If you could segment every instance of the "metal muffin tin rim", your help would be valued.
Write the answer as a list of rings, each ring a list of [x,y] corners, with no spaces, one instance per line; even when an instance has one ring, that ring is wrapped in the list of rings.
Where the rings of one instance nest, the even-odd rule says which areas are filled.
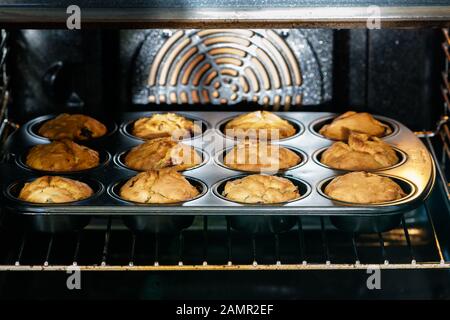
[[[387,201],[376,203],[363,204],[344,201],[335,199],[326,194],[323,189],[325,184],[331,183],[332,180],[342,175],[343,174],[334,175],[324,179],[316,185],[316,190],[321,196],[326,198],[334,202],[341,204],[345,206],[360,207],[375,207],[373,208],[391,206],[401,204],[411,198],[416,194],[417,190],[416,185],[407,179],[402,177],[397,176],[384,173],[375,173],[377,175],[389,178],[397,183],[395,180],[398,180],[408,185],[412,190],[404,197],[400,199],[396,200]]]
[[[104,160],[100,162],[97,166],[90,168],[80,170],[66,171],[50,171],[37,169],[30,166],[25,163],[24,159],[28,154],[30,150],[29,150],[17,156],[17,155],[13,154],[15,163],[19,166],[24,169],[36,173],[34,174],[51,175],[77,175],[86,174],[92,171],[100,169],[110,163],[113,157],[107,150],[96,150],[99,154],[100,158],[102,153],[105,157]]]
[[[253,173],[259,173],[282,174],[299,168],[306,164],[309,160],[308,154],[302,150],[298,148],[293,146],[289,146],[282,144],[274,144],[276,145],[290,150],[294,152],[301,157],[301,162],[294,166],[285,169],[281,169],[275,172],[271,171],[249,171],[238,169],[232,168],[227,166],[221,161],[219,159],[221,156],[228,152],[238,144],[234,144],[236,145],[230,147],[226,147],[215,153],[213,159],[216,164],[226,169],[231,170],[237,172],[250,174]]]
[[[127,178],[123,178],[117,181],[110,184],[107,188],[107,192],[110,196],[119,201],[127,204],[142,207],[177,207],[186,203],[194,201],[199,199],[205,196],[209,191],[209,186],[200,179],[194,177],[183,175],[184,178],[192,185],[191,181],[194,181],[203,188],[196,197],[183,201],[179,201],[171,203],[142,203],[125,199],[115,192],[114,190],[117,186],[125,183],[130,179],[137,175],[132,175]]]
[[[203,167],[203,166],[208,164],[211,159],[209,153],[205,150],[195,146],[190,146],[193,147],[202,157],[202,162],[192,167],[181,170],[176,170],[179,172],[186,172],[194,170]],[[133,171],[138,173],[147,171],[149,170],[138,170],[130,167],[125,164],[121,159],[123,157],[129,152],[130,152],[133,147],[128,149],[117,153],[113,156],[113,162],[118,166],[128,170]],[[172,167],[167,167],[167,169],[168,169]]]
[[[162,112],[164,111],[150,111],[146,113],[148,118],[155,114],[162,114],[173,113],[181,116],[189,120],[194,121],[198,121],[202,123],[202,132],[189,137],[184,137],[177,140],[184,141],[190,141],[198,139],[205,135],[208,131],[212,129],[211,124],[207,121],[198,117],[190,115],[185,112],[173,111]],[[146,118],[145,116],[143,117],[139,117],[125,122],[121,122],[119,131],[126,136],[135,140],[144,142],[150,140],[133,135],[127,128],[131,125],[138,120],[142,118]],[[203,125],[206,128],[203,131]]]
[[[279,177],[285,178],[291,181],[294,180],[306,186],[307,191],[299,197],[291,200],[275,203],[268,204],[258,203],[248,203],[236,201],[227,198],[219,193],[217,189],[223,184],[230,181],[253,175],[250,173],[246,174],[241,174],[230,177],[225,178],[218,181],[212,185],[211,189],[213,194],[217,197],[221,199],[235,204],[242,205],[246,207],[256,207],[260,206],[271,207],[281,206],[286,204],[300,201],[308,197],[311,193],[313,189],[309,183],[300,178],[290,175],[286,174],[274,174]],[[274,176],[274,175],[266,175],[269,176]]]
[[[321,134],[315,129],[313,128],[320,124],[333,119],[340,115],[341,114],[337,114],[335,115],[329,116],[325,116],[317,119],[313,121],[309,124],[308,129],[311,133],[318,137],[331,141],[338,142],[342,140],[332,139],[327,137]],[[376,115],[372,115],[375,119],[385,124],[389,125],[392,130],[390,134],[380,137],[380,139],[385,139],[390,138],[397,135],[399,133],[400,129],[397,123],[393,120],[383,116]]]
[[[93,143],[107,138],[115,134],[118,130],[118,124],[112,119],[105,116],[94,115],[84,114],[91,117],[105,125],[107,129],[107,131],[105,135],[99,137],[83,140],[72,140],[79,144],[89,143]],[[57,140],[63,140],[61,139],[51,139],[38,134],[35,130],[36,126],[41,125],[45,122],[55,118],[61,114],[47,114],[33,119],[25,124],[26,130],[28,134],[37,139],[50,142]],[[107,118],[106,121],[102,118]],[[73,113],[76,114],[82,114],[80,113]],[[108,127],[111,126],[111,128]]]
[[[263,206],[227,205],[228,201],[222,200],[209,191],[198,201],[191,201],[181,206],[159,207],[136,207],[123,205],[106,192],[90,202],[77,205],[61,207],[29,206],[5,201],[3,206],[14,209],[18,214],[69,215],[87,214],[92,215],[157,215],[168,216],[184,214],[189,215],[207,215],[212,214],[235,215],[287,215],[360,216],[381,216],[399,214],[415,208],[425,199],[434,185],[435,177],[434,162],[425,146],[410,130],[400,123],[389,119],[390,123],[398,124],[400,130],[389,142],[400,146],[408,156],[408,161],[388,172],[393,175],[409,177],[418,188],[418,192],[406,202],[402,204],[375,208],[366,206],[361,207],[333,205],[331,201],[321,196],[316,190],[316,185],[323,179],[331,175],[340,173],[341,171],[328,169],[310,160],[312,155],[316,149],[331,145],[332,140],[319,138],[306,129],[300,137],[286,139],[282,144],[289,146],[301,146],[301,150],[307,154],[309,159],[303,166],[288,172],[288,174],[307,182],[312,188],[310,195],[302,200],[300,204],[290,203],[284,206]],[[204,182],[210,190],[212,185],[218,181],[233,176],[236,172],[218,165],[212,160],[212,155],[216,153],[212,144],[204,144],[208,139],[193,139],[186,143],[195,147],[201,146],[210,156],[210,161],[205,165],[193,171],[188,175]],[[26,124],[9,137],[5,147],[10,154],[19,154],[22,149],[40,143],[29,135]],[[95,178],[102,182],[104,186],[108,186],[125,175],[129,175],[131,171],[115,165],[112,160],[107,166],[94,172]],[[105,148],[113,154],[137,145],[140,140],[128,137],[119,130],[116,134],[105,141]],[[319,112],[290,112],[288,118],[293,118],[308,128],[310,123],[317,119],[337,117],[335,114]],[[223,118],[233,118],[247,112],[205,112],[192,112],[192,114],[211,123],[213,129]],[[12,163],[0,164],[0,173],[3,173],[4,184],[11,182],[14,177],[33,174]],[[118,124],[148,115],[150,111],[123,113],[114,118]],[[232,145],[237,142],[224,137],[212,129],[205,133],[206,138],[213,137],[226,144],[218,146],[216,150]],[[412,176],[408,176],[408,169],[414,171]],[[277,145],[278,139],[271,142]],[[178,114],[184,113],[173,111]]]
[[[268,139],[268,141],[273,142],[282,142],[294,139],[304,134],[306,131],[305,125],[300,121],[290,118],[292,117],[276,114],[282,119],[287,121],[297,127],[298,131],[294,135],[287,137],[279,139]],[[240,115],[234,115],[236,116],[231,116],[220,121],[214,126],[215,131],[225,139],[235,141],[241,141],[247,139],[240,137],[232,137],[227,135],[222,131],[222,127],[227,123],[235,118]],[[259,141],[260,139],[252,138],[249,140],[255,140]],[[245,112],[240,114],[246,114]],[[247,112],[250,113],[252,112]]]
[[[86,184],[92,189],[94,183],[97,189],[92,195],[87,198],[68,202],[52,203],[36,203],[23,200],[20,199],[11,192],[11,189],[20,184],[24,184],[33,181],[43,176],[37,176],[20,179],[14,181],[10,183],[4,188],[3,193],[8,199],[14,202],[33,207],[40,208],[48,206],[55,207],[63,207],[69,205],[75,205],[80,204],[87,201],[90,201],[101,196],[105,191],[106,189],[103,183],[98,180],[88,177],[90,178],[81,177],[75,178],[71,176],[61,175],[61,177],[70,179],[75,181],[82,182]]]
[[[396,168],[404,164],[408,160],[408,156],[406,152],[395,146],[389,144],[392,149],[394,149],[395,152],[400,154],[402,158],[399,162],[395,164],[390,166],[377,169],[352,170],[348,169],[344,169],[334,168],[325,164],[324,164],[320,161],[318,157],[325,151],[330,148],[331,148],[331,146],[323,147],[313,152],[311,159],[317,164],[325,168],[332,170],[341,171],[346,173],[349,172],[363,171],[377,173],[375,172],[384,171]]]

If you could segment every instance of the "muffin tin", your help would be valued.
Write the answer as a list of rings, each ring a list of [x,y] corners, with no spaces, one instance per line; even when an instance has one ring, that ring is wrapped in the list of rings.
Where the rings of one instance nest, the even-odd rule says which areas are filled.
[[[64,204],[32,204],[17,199],[17,188],[26,181],[48,173],[27,168],[23,160],[30,147],[37,144],[48,143],[48,139],[39,136],[36,132],[42,123],[57,115],[50,115],[39,117],[27,123],[11,135],[6,144],[10,159],[0,166],[3,194],[2,205],[14,214],[26,217],[34,228],[43,231],[55,232],[59,230],[58,223],[62,220],[60,231],[71,229],[70,221],[74,221],[72,229],[82,228],[88,217],[95,215],[118,215],[123,217],[127,226],[136,231],[173,232],[190,226],[194,215],[226,215],[234,228],[250,232],[282,232],[291,228],[295,217],[299,215],[317,215],[330,216],[332,221],[338,228],[355,232],[378,232],[396,227],[404,213],[417,207],[428,195],[434,184],[435,173],[432,159],[423,143],[407,128],[399,122],[383,117],[375,117],[393,128],[393,133],[382,139],[395,147],[402,163],[376,172],[398,180],[409,195],[399,201],[370,205],[349,204],[329,199],[322,191],[329,179],[346,171],[334,170],[318,163],[317,154],[335,142],[320,135],[317,129],[337,116],[331,113],[311,112],[286,112],[277,114],[294,124],[298,131],[293,137],[270,142],[290,148],[302,156],[302,162],[291,169],[278,172],[279,176],[284,176],[298,184],[303,197],[287,203],[266,205],[250,205],[233,202],[222,197],[220,191],[225,181],[242,176],[244,172],[226,168],[220,160],[224,151],[232,147],[237,141],[225,136],[221,131],[226,122],[243,113],[239,112],[175,112],[181,115],[201,122],[203,134],[182,141],[202,151],[204,160],[202,164],[182,173],[200,190],[200,196],[189,201],[167,205],[152,205],[131,203],[120,198],[117,193],[121,183],[138,173],[123,165],[121,158],[126,151],[143,142],[141,138],[133,137],[130,131],[131,124],[140,117],[149,116],[154,112],[121,113],[112,120],[96,117],[107,125],[109,132],[106,136],[81,143],[105,155],[104,160],[99,167],[81,172],[63,173],[66,177],[98,184],[96,196],[79,202]],[[83,223],[77,222],[81,216],[85,219]]]

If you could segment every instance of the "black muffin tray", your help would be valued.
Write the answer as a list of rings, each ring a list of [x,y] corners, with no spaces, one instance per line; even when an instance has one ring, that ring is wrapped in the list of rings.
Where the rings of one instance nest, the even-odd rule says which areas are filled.
[[[25,124],[10,136],[6,144],[9,159],[0,166],[2,189],[2,206],[16,215],[25,216],[37,230],[53,232],[81,228],[89,222],[89,218],[94,215],[116,215],[123,216],[125,224],[135,231],[172,232],[190,226],[195,215],[226,215],[235,229],[253,232],[279,232],[287,230],[293,226],[297,215],[327,215],[335,225],[343,230],[365,232],[382,231],[395,227],[400,221],[402,214],[419,206],[428,195],[434,184],[435,174],[433,161],[425,146],[410,130],[400,123],[389,118],[376,116],[377,119],[389,125],[393,132],[382,139],[394,147],[401,161],[396,165],[376,172],[394,179],[408,195],[401,200],[371,205],[361,205],[334,201],[324,194],[323,190],[332,178],[346,172],[332,169],[320,163],[320,154],[334,142],[317,133],[321,126],[331,121],[336,115],[331,113],[309,112],[286,112],[277,114],[292,123],[298,132],[290,138],[270,141],[289,148],[301,156],[302,162],[293,168],[273,173],[290,179],[300,189],[301,198],[286,203],[270,205],[252,205],[232,202],[220,195],[226,181],[250,174],[227,168],[223,163],[223,156],[237,141],[224,135],[223,130],[226,122],[243,113],[231,112],[174,112],[197,122],[202,128],[202,134],[184,139],[183,143],[194,146],[203,156],[202,164],[183,172],[190,182],[199,189],[200,195],[190,201],[167,205],[151,205],[135,203],[121,199],[118,192],[123,182],[139,173],[126,167],[122,160],[128,150],[144,141],[130,134],[133,122],[139,118],[150,115],[155,112],[123,113],[113,119],[95,117],[108,127],[108,134],[103,137],[80,143],[100,152],[101,163],[97,168],[76,172],[62,173],[37,171],[27,167],[25,163],[26,154],[33,145],[51,142],[37,133],[41,124],[57,115],[48,115],[37,118]],[[16,198],[24,183],[43,175],[61,175],[88,183],[95,191],[95,195],[85,200],[63,204],[31,204]]]

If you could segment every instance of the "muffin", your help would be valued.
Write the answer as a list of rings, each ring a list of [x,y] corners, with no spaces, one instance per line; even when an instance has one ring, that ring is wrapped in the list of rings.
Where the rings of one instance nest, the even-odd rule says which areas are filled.
[[[175,203],[189,200],[194,198],[199,195],[199,191],[193,186],[189,182],[183,175],[173,170],[155,170],[140,173],[126,182],[120,189],[120,195],[123,199],[140,203],[155,204],[162,204]]]
[[[348,140],[348,144],[344,142],[336,142],[322,154],[321,159],[322,163],[336,169],[361,171],[359,170],[375,170],[385,168],[396,164],[399,160],[394,149],[377,137],[370,137],[365,134],[351,132]]]
[[[19,197],[21,200],[34,203],[64,203],[82,200],[88,198],[93,195],[93,190],[86,184],[82,182],[58,176],[44,176],[25,184],[20,192]]]
[[[26,158],[26,164],[30,167],[37,170],[50,171],[66,172],[83,170],[93,168],[99,165],[99,156],[98,152],[67,139],[59,141],[54,141],[49,144],[37,145],[30,150]]]
[[[202,162],[202,158],[193,147],[181,143],[170,138],[157,138],[145,142],[129,151],[125,157],[124,163],[129,167],[135,170],[141,171],[152,170],[156,170],[170,167],[175,170],[184,170],[196,166]]]
[[[226,182],[222,195],[230,200],[243,203],[256,204],[269,204],[285,202],[299,198],[300,194],[298,189],[290,180],[281,177],[256,174]]]
[[[238,170],[253,172],[273,172],[290,168],[300,163],[302,158],[294,152],[286,148],[280,146],[263,143],[259,143],[246,141],[235,146],[224,156],[224,163],[227,167]]]
[[[319,133],[330,139],[342,141],[346,141],[348,138],[351,130],[352,131],[360,133],[364,133],[370,136],[381,137],[385,136],[391,133],[392,129],[374,118],[368,113],[357,113],[353,111],[349,111],[334,119],[330,124],[325,125],[320,129]]]
[[[257,111],[247,114],[241,115],[233,119],[226,124],[224,129],[227,136],[245,139],[266,139],[270,140],[286,138],[296,134],[296,130],[292,124],[273,113],[266,111]]]
[[[324,191],[327,195],[333,199],[351,203],[364,204],[373,204],[391,201],[398,200],[406,196],[405,192],[401,188],[398,184],[391,179],[387,177],[365,172],[352,172],[335,178],[327,185]]]
[[[54,140],[66,139],[83,141],[81,140],[88,140],[104,136],[107,131],[107,127],[95,119],[85,115],[79,114],[61,114],[55,118],[45,122],[38,130],[39,135]]]
[[[176,139],[190,137],[202,132],[201,127],[192,121],[187,119],[182,116],[172,113],[159,114],[157,113],[149,117],[141,118],[134,122],[132,132],[134,136],[144,139],[151,139],[165,137],[172,137]]]

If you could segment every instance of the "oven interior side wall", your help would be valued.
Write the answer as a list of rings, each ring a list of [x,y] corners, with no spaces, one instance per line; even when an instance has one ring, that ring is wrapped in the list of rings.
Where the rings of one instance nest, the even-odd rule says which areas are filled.
[[[41,114],[71,110],[93,113],[143,109],[153,110],[164,109],[162,105],[137,106],[132,104],[132,86],[136,72],[133,63],[146,36],[145,31],[85,31],[79,32],[56,30],[23,30],[13,32],[11,62],[13,105],[11,117],[20,123]],[[316,106],[302,106],[298,110],[328,110],[340,112],[350,109],[380,114],[398,119],[414,130],[433,129],[441,111],[439,92],[440,72],[442,68],[439,46],[441,37],[439,29],[412,29],[364,30],[334,30],[333,43],[332,101]],[[260,107],[252,104],[241,104],[227,108],[245,110]],[[175,110],[188,107],[170,105],[165,108]],[[193,106],[192,109],[201,109],[205,106]],[[58,69],[58,63],[62,63],[63,67]]]

